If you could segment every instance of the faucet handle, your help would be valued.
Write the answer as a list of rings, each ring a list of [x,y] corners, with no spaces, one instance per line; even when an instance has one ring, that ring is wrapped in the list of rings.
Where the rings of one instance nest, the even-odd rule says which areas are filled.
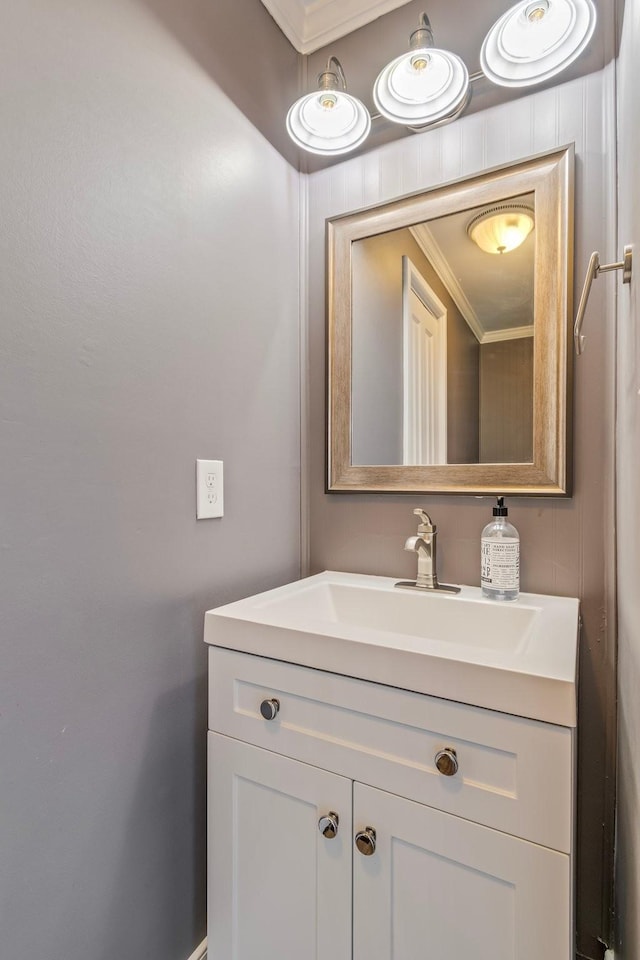
[[[412,513],[420,518],[420,523],[418,527],[418,533],[421,534],[426,533],[431,534],[436,532],[436,527],[432,522],[430,516],[421,508],[415,508]]]

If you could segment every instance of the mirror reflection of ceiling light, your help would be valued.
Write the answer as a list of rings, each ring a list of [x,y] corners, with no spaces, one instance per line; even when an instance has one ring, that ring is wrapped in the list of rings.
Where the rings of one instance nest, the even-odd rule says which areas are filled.
[[[596,11],[592,0],[521,0],[495,23],[483,43],[480,57],[483,73],[495,84],[510,87],[527,86],[544,81],[562,71],[580,55],[589,43],[595,29]]]
[[[346,81],[340,62],[334,57],[330,57],[325,71],[318,78],[318,89],[296,101],[289,110],[286,122],[289,135],[300,146],[307,151],[322,155],[337,155],[353,150],[365,140],[370,131],[371,119],[366,107],[356,98],[346,93]]]
[[[482,71],[470,77],[466,66],[456,54],[434,46],[433,35],[427,14],[421,14],[418,28],[411,34],[409,52],[395,58],[382,69],[374,84],[373,98],[380,117],[413,129],[422,129],[456,119],[465,109],[470,97],[470,83],[484,77],[501,86],[524,87],[547,80],[568,67],[586,48],[595,30],[596,12],[593,0],[520,0],[495,23],[484,40],[480,55]],[[297,100],[287,114],[287,130],[294,142],[309,152],[330,156],[350,152],[362,144],[370,132],[371,116],[361,101],[347,94],[344,73],[338,60],[332,56],[318,79],[319,89]]]
[[[496,205],[483,211],[472,219],[467,227],[467,233],[471,240],[483,251],[492,254],[502,254],[510,252],[521,245],[534,228],[534,209],[526,204],[511,203]]]

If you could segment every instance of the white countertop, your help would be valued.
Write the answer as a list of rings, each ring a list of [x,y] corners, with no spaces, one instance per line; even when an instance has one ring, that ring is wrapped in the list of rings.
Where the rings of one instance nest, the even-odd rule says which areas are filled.
[[[328,571],[206,612],[204,638],[209,644],[258,655],[569,727],[576,725],[576,704],[579,604],[576,599],[522,593],[516,601],[500,602],[483,599],[479,588],[464,586],[456,596],[395,588],[395,579]]]

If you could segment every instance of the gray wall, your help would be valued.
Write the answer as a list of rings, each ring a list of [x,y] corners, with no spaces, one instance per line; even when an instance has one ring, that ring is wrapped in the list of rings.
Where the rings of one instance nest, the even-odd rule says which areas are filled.
[[[406,536],[416,530],[411,508],[424,503],[438,525],[442,580],[479,584],[479,536],[490,515],[490,499],[324,493],[324,220],[330,217],[576,141],[576,288],[580,287],[590,251],[614,248],[615,170],[611,144],[615,139],[612,73],[609,69],[471,116],[422,135],[415,135],[309,176],[309,286],[308,351],[310,360],[307,453],[310,570],[334,569],[404,577],[415,575],[415,562],[402,548]],[[584,622],[581,650],[578,831],[578,947],[586,957],[601,957],[599,938],[609,938],[613,842],[615,702],[614,636],[609,621],[616,611],[609,585],[613,568],[613,342],[610,334],[613,318],[615,281],[604,278],[593,286],[589,307],[587,351],[577,365],[575,380],[575,494],[570,500],[512,499],[509,513],[522,538],[522,585],[524,590],[581,597]]]
[[[479,371],[480,345],[447,290],[434,271],[434,286],[441,300],[447,304],[448,313],[447,334],[447,459],[449,463],[476,463],[479,459],[480,412],[479,403]],[[435,283],[440,283],[440,293]]]
[[[515,339],[484,343],[480,348],[480,463],[516,463],[532,461],[533,456],[533,400],[534,376],[533,337]]]
[[[205,653],[201,638],[204,609],[294,578],[299,574],[298,177],[223,93],[215,77],[216,57],[196,57],[185,35],[201,27],[200,47],[217,44],[198,0],[181,0],[167,18],[140,0],[24,0],[6,6],[0,38],[1,101],[0,202],[2,212],[0,390],[0,509],[0,956],[5,960],[185,960],[205,933]],[[224,458],[226,516],[221,520],[195,522],[195,457]],[[239,29],[244,3],[217,2]],[[182,16],[185,36],[172,27]]]
[[[192,61],[212,76],[221,90],[291,164],[298,163],[299,151],[287,134],[285,120],[290,105],[301,95],[300,80],[303,59],[285,37],[260,0],[138,0],[139,4],[146,6],[184,48]]]
[[[616,866],[617,960],[636,960],[640,955],[640,584],[640,505],[639,501],[640,451],[640,296],[638,292],[638,275],[636,271],[630,287],[619,284],[617,477],[618,509],[618,577],[619,687],[618,804]],[[636,255],[640,247],[640,192],[637,169],[640,146],[640,96],[637,79],[638,54],[640,50],[640,0],[627,0],[623,24],[623,35],[619,61],[618,107],[619,127],[619,251],[625,244],[634,243]]]
[[[394,231],[381,236],[362,239],[352,245],[352,295],[353,299],[352,356],[353,399],[352,418],[353,462],[359,464],[396,464],[402,462],[403,396],[402,359],[403,342],[402,321],[402,255],[407,252],[405,238]]]

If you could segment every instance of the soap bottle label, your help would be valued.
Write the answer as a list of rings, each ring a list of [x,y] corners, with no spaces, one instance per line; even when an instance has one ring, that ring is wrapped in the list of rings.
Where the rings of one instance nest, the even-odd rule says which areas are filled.
[[[481,538],[481,586],[501,590],[519,590],[519,540],[489,538]]]

